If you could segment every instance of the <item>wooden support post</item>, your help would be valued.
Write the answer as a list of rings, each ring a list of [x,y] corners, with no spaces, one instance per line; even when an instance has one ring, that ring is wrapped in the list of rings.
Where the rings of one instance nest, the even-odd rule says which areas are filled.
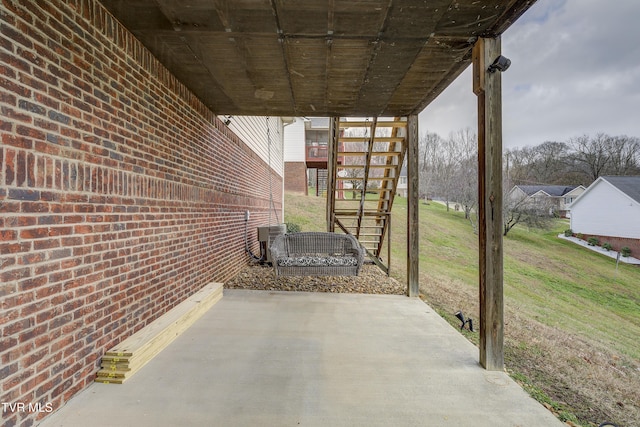
[[[418,118],[417,114],[408,116],[407,139],[407,157],[408,191],[407,234],[408,238],[407,245],[407,294],[410,298],[419,296],[419,216],[418,212],[419,208],[419,161]]]
[[[328,232],[335,232],[335,220],[334,215],[336,191],[338,183],[337,184],[336,174],[337,160],[339,128],[339,117],[331,117],[329,121],[329,141],[328,146],[327,179],[327,210],[326,214],[327,228]]]
[[[501,75],[499,71],[488,72],[488,68],[501,53],[501,39],[497,38],[479,38],[473,49],[473,89],[478,98],[478,180],[479,192],[478,196],[479,264],[480,342],[480,363],[486,370],[504,370],[503,330],[504,332],[503,294],[502,187],[502,124]]]

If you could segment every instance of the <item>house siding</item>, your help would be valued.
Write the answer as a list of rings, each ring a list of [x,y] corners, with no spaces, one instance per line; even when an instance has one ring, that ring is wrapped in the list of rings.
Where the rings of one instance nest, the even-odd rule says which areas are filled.
[[[305,137],[305,124],[304,119],[299,118],[295,118],[295,121],[291,124],[285,127],[284,134],[284,162],[306,162]]]
[[[595,183],[593,187],[587,190],[571,207],[571,229],[576,233],[581,233],[587,235],[619,237],[633,239],[640,239],[640,205],[605,181],[601,180]]]
[[[0,402],[41,404],[54,410],[94,380],[100,359],[105,351],[157,318],[208,283],[230,280],[248,261],[244,249],[245,211],[250,211],[249,240],[258,251],[254,230],[271,218],[271,199],[276,211],[282,212],[282,149],[271,152],[272,169],[266,160],[264,140],[259,154],[211,113],[96,1],[89,0],[1,2],[0,8],[1,29],[0,104],[0,333]],[[32,425],[47,412],[3,412],[2,426]],[[254,123],[252,142],[268,126],[266,117]],[[277,133],[277,120],[270,120],[272,133]]]
[[[232,116],[229,128],[259,156],[265,163],[270,164],[272,169],[280,176],[284,176],[283,158],[284,146],[284,127],[281,119],[277,117],[261,116]]]

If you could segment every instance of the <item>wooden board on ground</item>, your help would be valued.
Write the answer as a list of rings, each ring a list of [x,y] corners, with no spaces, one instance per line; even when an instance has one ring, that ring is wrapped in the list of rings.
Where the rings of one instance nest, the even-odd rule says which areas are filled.
[[[223,297],[223,283],[210,283],[168,312],[106,352],[101,362],[101,368],[96,377],[96,382],[121,384],[154,357],[190,326],[218,301]]]

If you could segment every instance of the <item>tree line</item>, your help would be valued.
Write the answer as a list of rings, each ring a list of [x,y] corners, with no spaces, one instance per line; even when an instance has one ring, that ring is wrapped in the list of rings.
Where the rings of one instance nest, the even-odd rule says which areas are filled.
[[[505,151],[505,172],[513,185],[535,184],[556,185],[579,185],[588,186],[599,177],[608,175],[619,176],[640,175],[640,138],[623,135],[619,136],[612,136],[602,133],[592,136],[585,135],[571,138],[566,142],[554,142],[548,141],[536,146],[509,150]]]
[[[538,145],[507,150],[503,153],[504,225],[504,235],[519,222],[535,227],[545,227],[550,222],[548,209],[508,197],[507,193],[516,185],[543,185],[588,186],[600,176],[613,175],[640,175],[640,137],[614,136],[600,133],[594,136],[585,135],[572,138],[565,142],[548,141]],[[433,132],[424,133],[419,139],[420,167],[420,189],[422,198],[439,200],[445,203],[448,209],[452,207],[462,210],[475,229],[478,187],[477,154],[477,135],[468,128],[452,132],[446,139]]]

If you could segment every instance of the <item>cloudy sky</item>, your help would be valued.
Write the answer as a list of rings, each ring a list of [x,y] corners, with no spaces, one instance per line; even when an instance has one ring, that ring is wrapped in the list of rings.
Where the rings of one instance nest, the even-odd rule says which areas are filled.
[[[502,74],[503,96],[503,144],[505,148],[511,148],[536,145],[546,141],[566,141],[570,138],[582,135],[593,135],[602,132],[612,135],[624,135],[640,137],[640,21],[640,0],[538,0],[502,37],[502,53],[512,61],[511,68]],[[451,132],[468,127],[477,130],[477,99],[472,91],[471,65],[443,94],[420,114],[420,131],[435,132],[446,138]]]

